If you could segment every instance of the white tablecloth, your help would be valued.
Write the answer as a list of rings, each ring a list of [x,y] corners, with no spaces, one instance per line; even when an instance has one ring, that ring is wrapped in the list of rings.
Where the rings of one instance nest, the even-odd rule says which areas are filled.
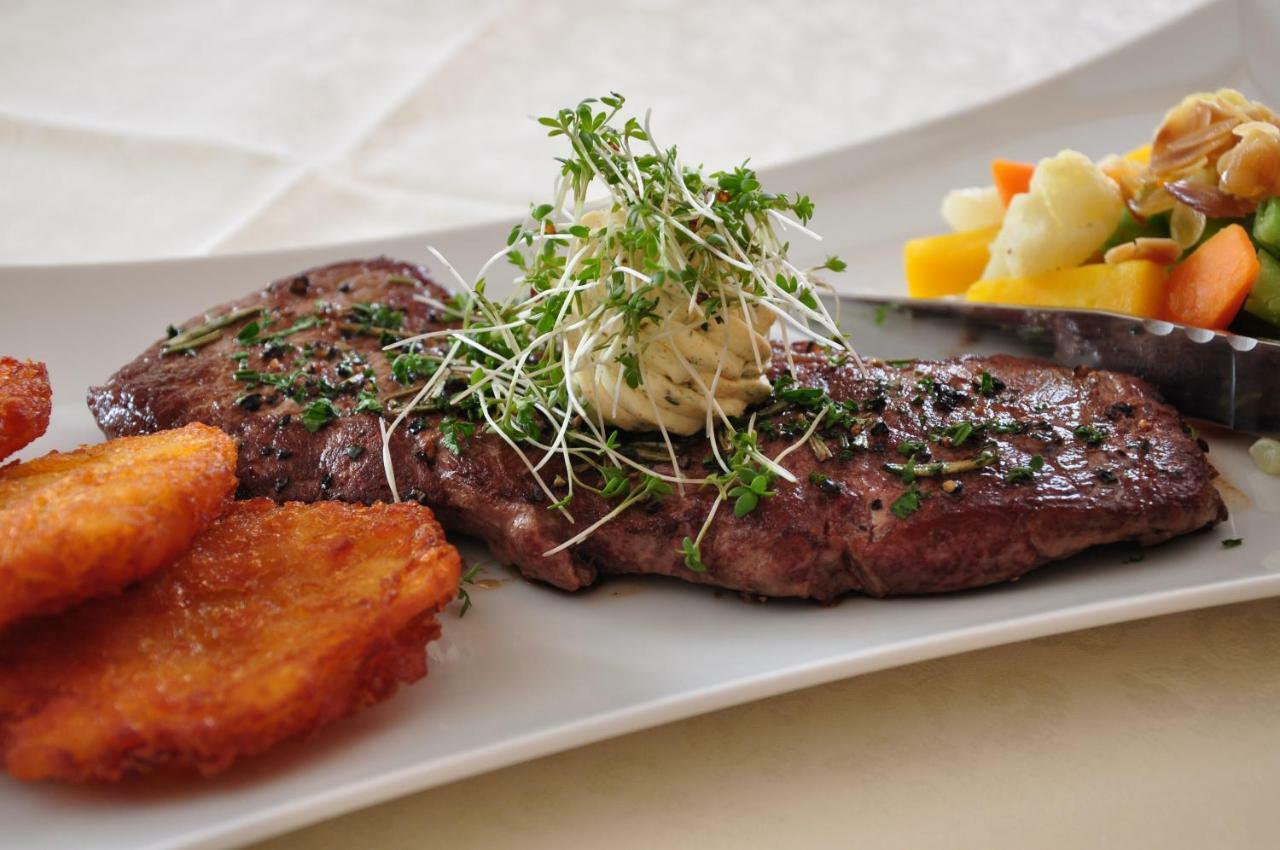
[[[272,248],[394,234],[518,213],[549,190],[551,146],[529,117],[614,88],[654,112],[691,161],[767,164],[901,127],[1024,86],[1142,33],[1186,9],[1194,0],[926,3],[573,2],[561,4],[495,0],[460,2],[17,2],[0,2],[0,262],[65,262]],[[269,842],[272,848],[569,847],[1233,847],[1276,846],[1275,788],[1280,787],[1280,603],[1264,601],[1056,637],[871,675],[677,723],[429,791]]]
[[[1057,72],[1169,19],[1194,0],[935,2],[737,2],[733,0],[540,3],[531,0],[266,2],[19,2],[2,0],[0,15],[0,262],[89,260],[181,255],[323,243],[439,227],[521,212],[548,193],[557,147],[529,117],[614,89],[655,110],[659,128],[693,160],[721,166],[750,156],[757,165],[773,163],[954,111]]]

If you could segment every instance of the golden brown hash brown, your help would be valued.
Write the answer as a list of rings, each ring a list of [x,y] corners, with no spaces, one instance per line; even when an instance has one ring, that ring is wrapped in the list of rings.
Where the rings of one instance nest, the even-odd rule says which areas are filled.
[[[111,593],[175,560],[225,508],[235,487],[236,448],[233,440],[220,430],[197,424],[146,436],[119,439],[0,468],[0,628],[23,617],[54,612],[93,596]]]
[[[218,773],[240,756],[256,753],[388,697],[400,682],[413,682],[426,674],[425,644],[440,632],[433,615],[457,593],[460,560],[428,509],[409,504],[363,506],[336,502],[274,504],[265,498],[236,503],[173,566],[118,597],[94,601],[66,614],[24,624],[0,637],[0,760],[16,778],[106,781],[155,770]]]
[[[51,409],[51,390],[46,365],[29,360],[24,362],[8,357],[0,357],[0,460],[22,448],[43,434],[48,427]]]

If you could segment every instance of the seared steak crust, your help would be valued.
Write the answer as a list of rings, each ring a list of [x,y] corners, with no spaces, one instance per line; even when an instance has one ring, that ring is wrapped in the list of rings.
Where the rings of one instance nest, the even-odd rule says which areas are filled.
[[[693,488],[635,506],[582,543],[549,558],[542,554],[607,512],[613,503],[583,491],[570,504],[573,524],[553,510],[516,453],[493,434],[458,435],[460,454],[442,445],[439,415],[419,414],[395,432],[390,450],[400,495],[431,506],[446,526],[487,540],[496,556],[531,577],[571,591],[609,574],[655,573],[755,594],[830,599],[853,590],[876,596],[956,590],[1008,580],[1094,545],[1120,541],[1154,544],[1223,520],[1226,510],[1212,483],[1215,472],[1177,414],[1140,379],[1112,372],[1075,370],[1009,356],[869,364],[866,376],[852,362],[834,363],[821,350],[775,350],[774,377],[790,371],[799,386],[819,388],[834,402],[855,402],[858,412],[838,428],[822,428],[827,452],[805,445],[787,455],[784,464],[798,482],[775,481],[775,493],[743,518],[722,506],[701,546],[706,572],[691,572],[676,549],[683,538],[695,536],[715,497],[713,487]],[[231,356],[245,349],[231,330],[190,355],[161,354],[159,342],[90,393],[89,405],[108,436],[148,432],[197,420],[224,428],[240,441],[240,495],[293,500],[337,499],[366,502],[389,499],[377,415],[347,413],[311,434],[299,420],[305,405],[268,390],[246,408]],[[439,328],[439,316],[412,296],[448,297],[417,267],[382,259],[336,264],[274,282],[265,290],[217,311],[260,305],[279,329],[314,312],[317,299],[335,316],[359,303],[377,302],[403,312],[405,332]],[[324,378],[353,350],[364,354],[384,397],[404,387],[395,382],[377,336],[353,333],[328,322],[289,336],[294,348],[336,346],[338,354],[310,359],[313,377]],[[974,471],[916,477],[883,468],[905,463],[913,441],[925,444],[916,466],[994,454],[995,462]],[[795,441],[809,414],[794,408],[761,420],[761,446],[772,457]],[[240,368],[277,371],[295,367],[286,355],[256,345]],[[702,476],[708,449],[693,439],[680,447],[679,460],[689,476]],[[335,401],[345,414],[356,401],[346,394]],[[952,445],[967,422],[974,432]]]

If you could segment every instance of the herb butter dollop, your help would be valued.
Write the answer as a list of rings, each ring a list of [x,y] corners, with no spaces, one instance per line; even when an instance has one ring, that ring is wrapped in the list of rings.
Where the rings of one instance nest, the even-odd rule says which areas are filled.
[[[696,433],[721,416],[740,416],[748,407],[769,397],[770,387],[765,374],[772,358],[768,333],[775,320],[773,314],[757,306],[747,305],[709,312],[676,283],[666,282],[645,292],[652,317],[640,323],[633,337],[613,336],[601,347],[587,331],[574,331],[568,339],[577,359],[573,377],[579,396],[618,429],[638,431],[663,429],[682,436]],[[591,232],[580,249],[584,260],[599,258],[603,234],[622,225],[620,214],[596,210],[585,213],[579,223]],[[569,314],[575,318],[592,313],[609,295],[598,287],[583,293],[578,307]],[[610,260],[602,257],[602,277],[610,273]]]

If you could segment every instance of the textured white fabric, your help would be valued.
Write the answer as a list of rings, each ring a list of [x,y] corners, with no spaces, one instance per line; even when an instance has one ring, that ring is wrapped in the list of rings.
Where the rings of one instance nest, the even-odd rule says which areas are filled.
[[[749,156],[760,166],[895,129],[1021,87],[1103,51],[1186,9],[1194,0],[922,2],[774,2],[642,0],[551,3],[531,0],[389,0],[166,2],[4,2],[0,11],[0,262],[118,259],[315,244],[421,230],[517,213],[548,191],[548,163],[557,151],[529,117],[613,88],[656,110],[667,133],[677,131],[687,159],[725,165]]]

